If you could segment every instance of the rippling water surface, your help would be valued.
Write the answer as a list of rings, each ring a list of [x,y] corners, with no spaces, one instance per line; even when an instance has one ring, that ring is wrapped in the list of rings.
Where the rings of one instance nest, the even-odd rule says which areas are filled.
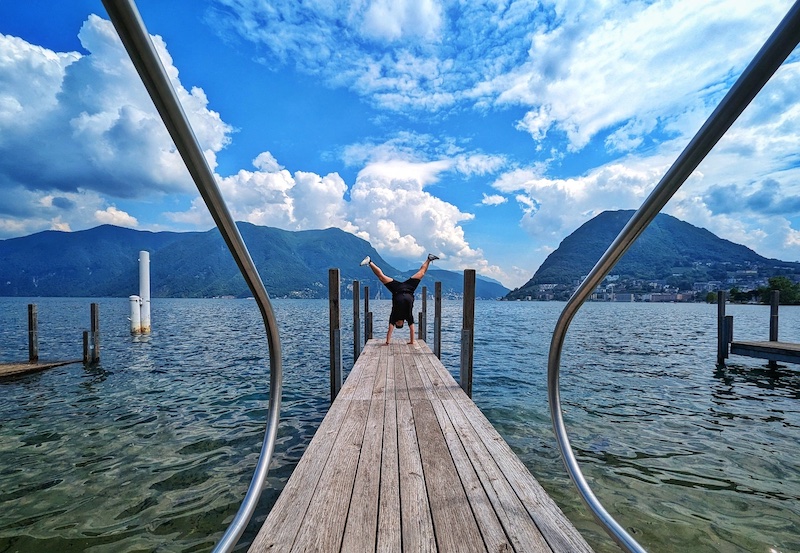
[[[71,552],[206,551],[211,549],[238,508],[249,483],[263,437],[268,395],[268,355],[264,330],[255,303],[247,300],[154,300],[152,334],[141,339],[128,335],[127,299],[100,299],[102,360],[98,366],[67,365],[36,374],[0,380],[0,552]],[[800,551],[800,374],[798,365],[770,371],[757,359],[732,358],[727,369],[715,369],[716,307],[702,304],[587,304],[573,321],[562,358],[561,393],[570,437],[589,483],[609,511],[650,551]],[[546,391],[546,361],[550,336],[563,303],[477,302],[473,398],[598,552],[617,550],[589,516],[564,471],[552,434]],[[246,550],[329,406],[327,301],[275,300],[285,363],[282,421],[267,490],[238,550]],[[0,299],[0,363],[27,358],[27,302],[39,305],[41,359],[80,358],[82,332],[89,324],[89,299]],[[766,339],[770,309],[763,306],[731,306],[737,339]],[[461,302],[444,302],[442,362],[457,375]],[[800,308],[780,308],[782,340],[800,342]],[[352,367],[352,303],[342,302],[344,368]],[[389,309],[388,301],[371,301],[378,335],[383,333]]]

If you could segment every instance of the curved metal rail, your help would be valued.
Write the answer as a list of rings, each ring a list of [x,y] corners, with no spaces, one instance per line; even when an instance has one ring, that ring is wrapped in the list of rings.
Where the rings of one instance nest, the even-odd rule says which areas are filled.
[[[560,359],[566,333],[575,314],[591,293],[609,273],[614,266],[706,156],[794,49],[800,41],[800,0],[792,7],[773,33],[714,111],[648,197],[619,234],[569,300],[558,320],[552,337],[548,361],[548,397],[556,438],[568,472],[584,501],[607,532],[626,552],[647,553],[606,511],[593,493],[585,479],[570,445],[562,414],[559,387]]]
[[[256,301],[265,325],[268,342],[270,365],[270,387],[267,426],[258,462],[247,492],[238,512],[215,549],[216,552],[227,552],[233,549],[248,523],[255,509],[265,481],[275,444],[279,419],[282,384],[281,348],[277,324],[267,292],[241,236],[229,211],[178,98],[171,84],[133,0],[103,0],[104,5],[128,53],[186,165],[195,183]]]

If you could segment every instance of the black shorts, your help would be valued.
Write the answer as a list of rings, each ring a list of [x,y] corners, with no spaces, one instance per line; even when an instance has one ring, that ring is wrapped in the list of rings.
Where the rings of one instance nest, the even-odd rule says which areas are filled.
[[[413,309],[414,297],[414,293],[421,280],[414,278],[410,278],[405,281],[401,282],[394,280],[384,284],[392,293],[392,310],[390,316],[390,324],[395,324],[397,321],[404,320],[410,324],[414,324]]]

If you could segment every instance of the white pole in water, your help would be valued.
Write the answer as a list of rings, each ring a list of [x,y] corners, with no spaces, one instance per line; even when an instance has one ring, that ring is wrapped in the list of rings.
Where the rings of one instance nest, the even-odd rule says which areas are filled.
[[[150,265],[149,252],[145,251],[139,251],[139,293],[141,305],[140,314],[140,327],[142,333],[150,333],[151,329],[150,312]]]
[[[131,334],[138,334],[141,332],[140,301],[140,297],[136,295],[129,296],[130,304],[130,314],[131,330]]]

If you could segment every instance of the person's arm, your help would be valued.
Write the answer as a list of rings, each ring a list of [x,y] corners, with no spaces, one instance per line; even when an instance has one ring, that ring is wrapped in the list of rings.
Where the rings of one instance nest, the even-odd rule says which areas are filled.
[[[385,343],[385,345],[389,345],[393,330],[394,329],[394,325],[390,323],[389,325]]]
[[[414,344],[415,332],[414,327],[415,329],[414,324],[409,324],[410,338],[409,344]]]

